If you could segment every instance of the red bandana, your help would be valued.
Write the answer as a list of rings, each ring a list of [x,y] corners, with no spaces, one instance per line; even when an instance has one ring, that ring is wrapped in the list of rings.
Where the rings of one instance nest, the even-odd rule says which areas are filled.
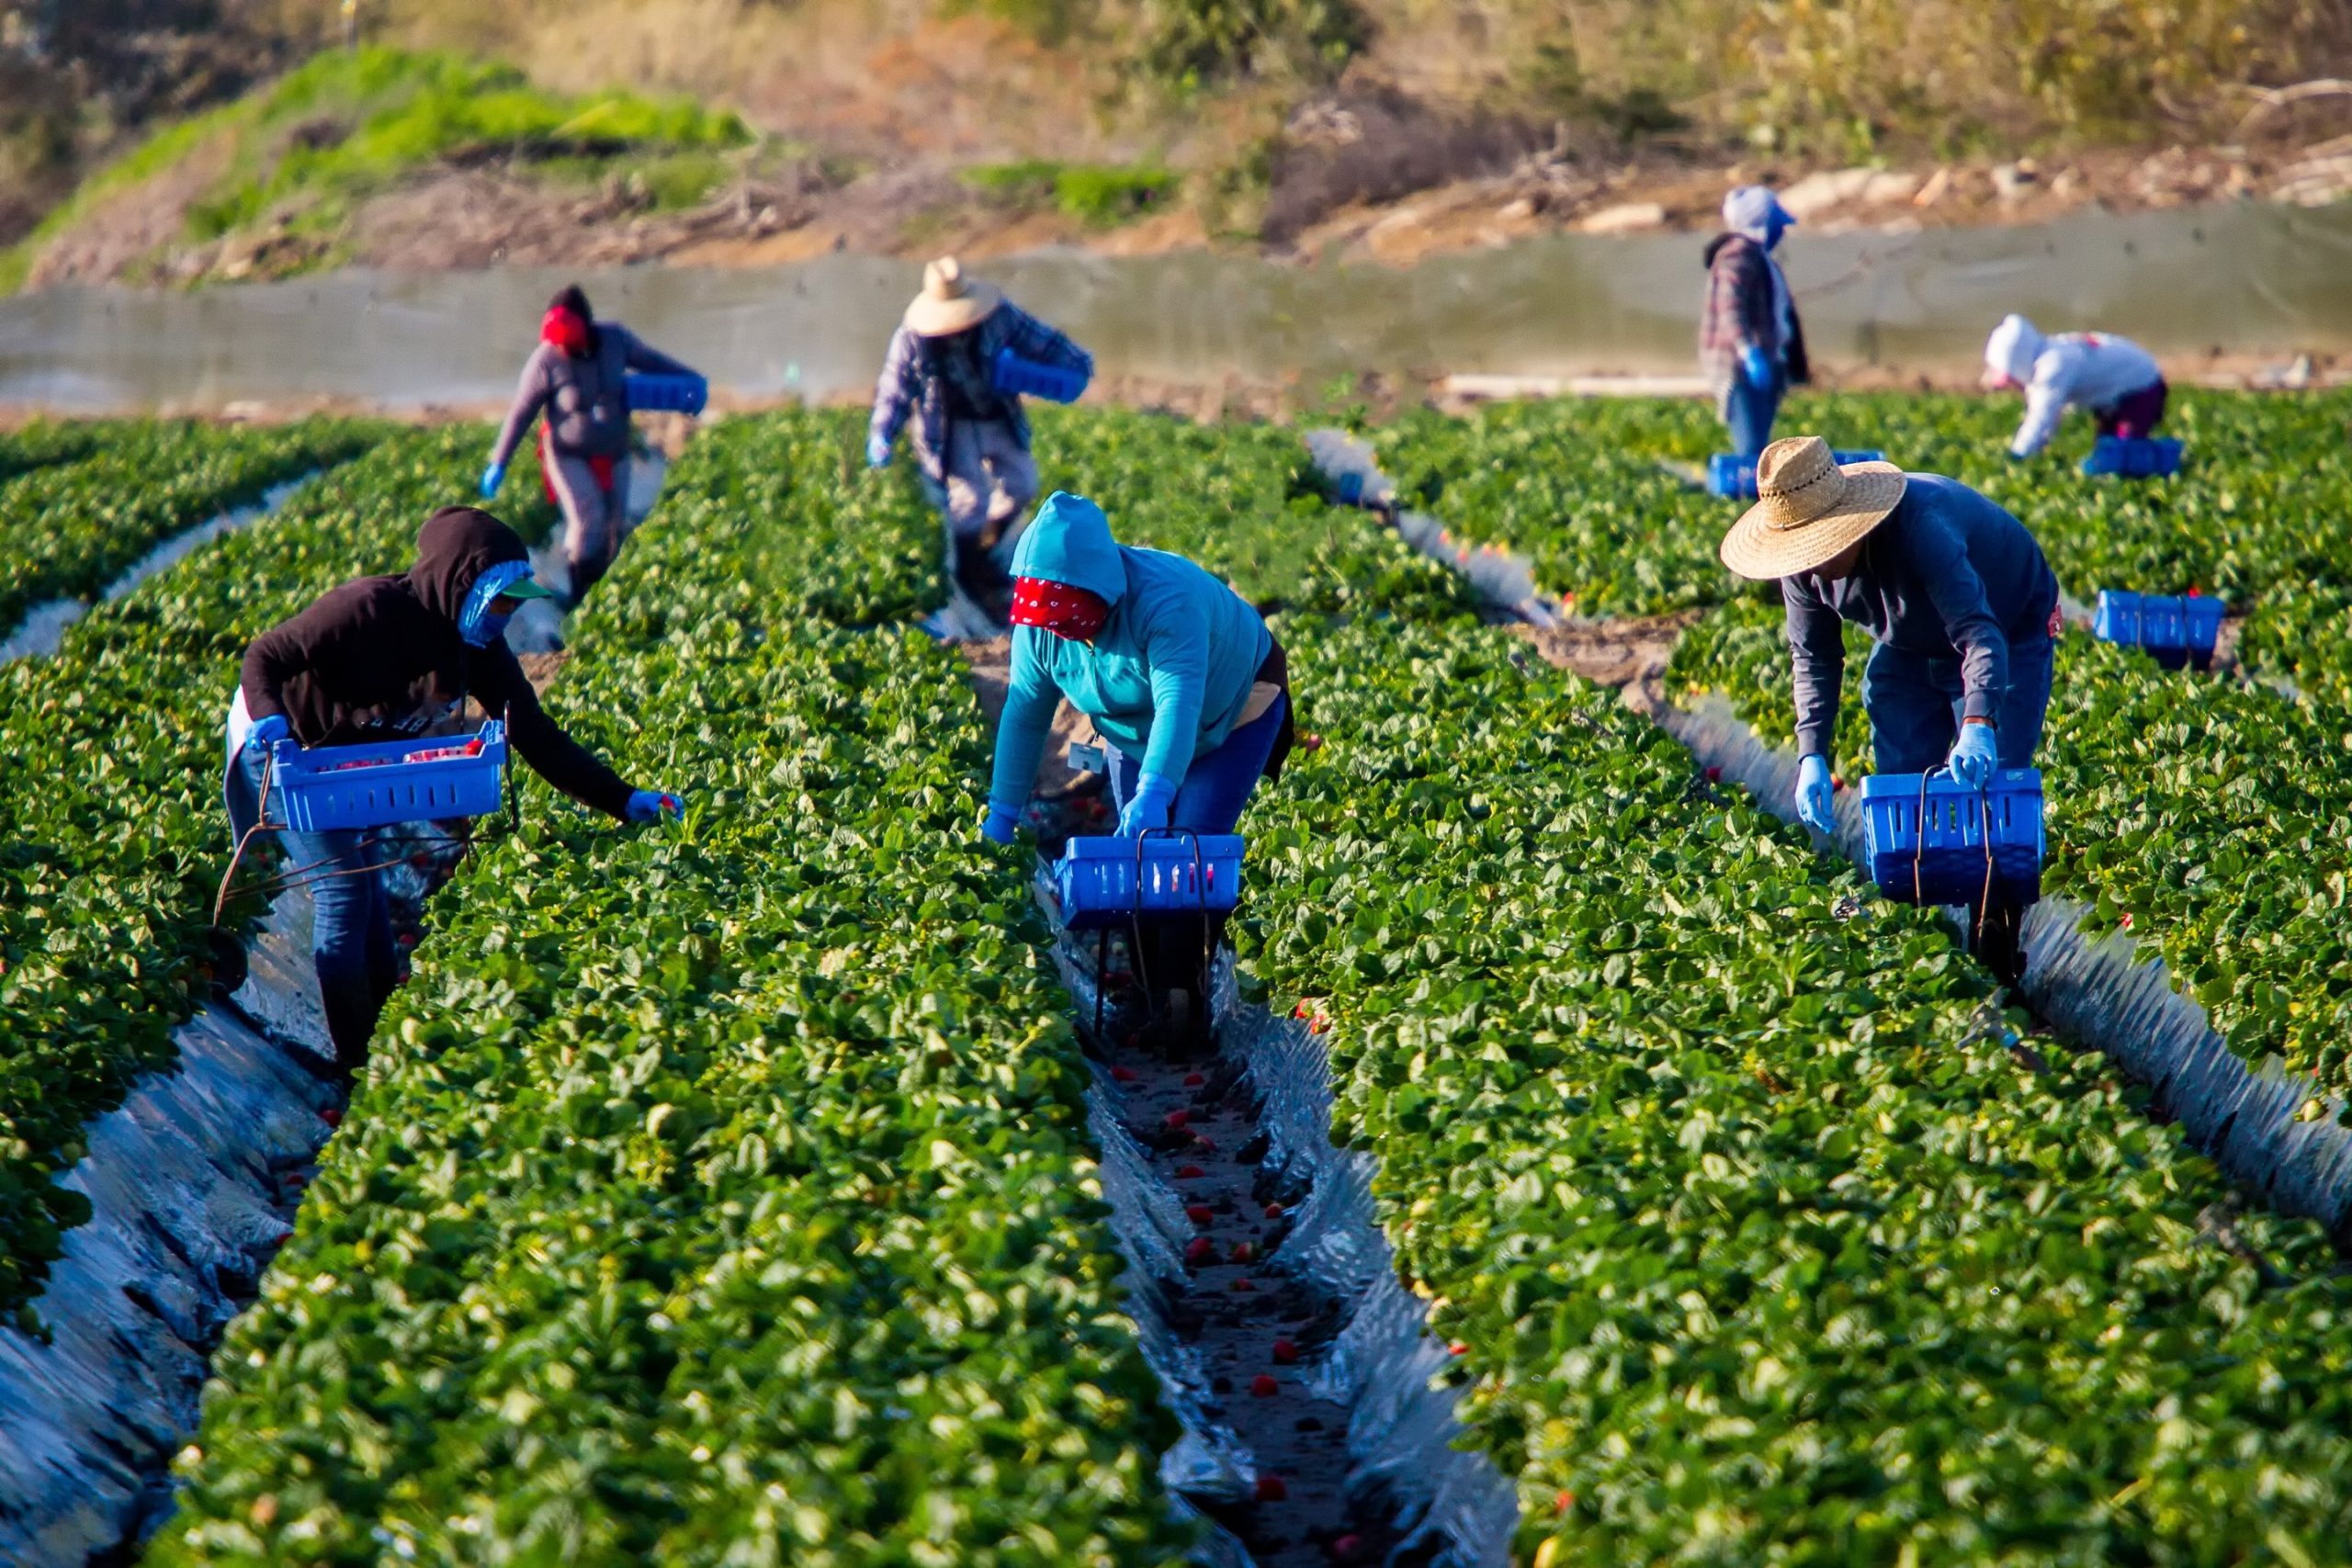
[[[549,309],[543,319],[540,334],[543,342],[559,347],[569,356],[578,358],[586,355],[590,346],[589,324],[574,311],[558,307]]]
[[[1090,641],[1101,629],[1110,615],[1111,605],[1099,596],[1085,590],[1042,579],[1016,577],[1011,619],[1013,626],[1040,627],[1065,638],[1081,642]]]

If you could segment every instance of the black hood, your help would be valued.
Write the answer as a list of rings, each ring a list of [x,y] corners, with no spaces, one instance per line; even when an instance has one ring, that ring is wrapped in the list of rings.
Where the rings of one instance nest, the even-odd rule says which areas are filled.
[[[580,317],[582,321],[593,324],[594,317],[584,291],[575,283],[558,291],[549,300],[548,310],[567,310]]]
[[[406,576],[413,593],[427,609],[455,625],[475,583],[489,568],[507,561],[527,561],[528,552],[523,541],[511,528],[489,513],[474,507],[452,506],[436,511],[419,534],[416,562]]]

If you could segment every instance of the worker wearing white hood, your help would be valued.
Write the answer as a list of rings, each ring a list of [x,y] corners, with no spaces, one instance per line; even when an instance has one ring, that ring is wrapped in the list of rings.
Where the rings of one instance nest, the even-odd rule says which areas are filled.
[[[2045,337],[2026,317],[2012,313],[1993,331],[1985,347],[1987,389],[2023,389],[2027,400],[2027,413],[2008,450],[2014,457],[2029,457],[2043,450],[2070,406],[2086,406],[2093,412],[2098,434],[2143,439],[2154,434],[2165,412],[2169,389],[2154,359],[2141,345],[2116,335],[2077,332]]]

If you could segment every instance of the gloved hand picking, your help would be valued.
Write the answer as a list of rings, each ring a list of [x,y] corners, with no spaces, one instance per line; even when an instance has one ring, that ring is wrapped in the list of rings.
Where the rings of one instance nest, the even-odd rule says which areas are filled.
[[[248,751],[266,751],[274,742],[290,738],[290,725],[283,715],[272,714],[254,721],[248,729],[243,745]]]
[[[880,468],[888,466],[891,458],[891,444],[877,435],[869,435],[866,450],[866,458],[870,468]]]
[[[680,797],[668,792],[639,790],[631,794],[626,807],[628,820],[636,824],[650,824],[659,821],[664,813],[682,816],[683,807]]]
[[[1957,741],[1949,757],[1947,766],[1954,780],[1968,788],[1981,789],[1987,784],[1997,765],[1997,747],[1993,726],[1980,723],[1969,723],[1962,725]]]
[[[1015,842],[1018,818],[1015,814],[990,807],[988,812],[982,829],[983,837],[990,842],[1001,845],[1010,845]]]
[[[1801,822],[1826,835],[1834,832],[1833,784],[1830,769],[1826,758],[1815,753],[1802,758],[1794,801]]]
[[[503,485],[506,473],[506,464],[492,461],[485,468],[480,483],[480,492],[482,499],[487,500],[495,498]]]

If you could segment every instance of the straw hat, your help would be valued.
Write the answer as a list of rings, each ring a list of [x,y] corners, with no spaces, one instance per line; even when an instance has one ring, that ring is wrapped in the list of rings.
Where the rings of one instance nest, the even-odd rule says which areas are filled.
[[[1750,580],[1772,580],[1806,572],[1828,562],[1872,531],[1901,502],[1906,484],[1905,473],[1894,465],[1875,461],[1840,468],[1819,436],[1779,439],[1767,446],[1758,458],[1757,472],[1758,501],[1729,530],[1719,547],[1722,560],[1733,572]]]
[[[905,326],[920,336],[937,337],[963,332],[985,321],[1002,302],[1001,292],[987,283],[966,276],[956,257],[943,257],[926,265],[922,290],[909,306],[904,318]]]

